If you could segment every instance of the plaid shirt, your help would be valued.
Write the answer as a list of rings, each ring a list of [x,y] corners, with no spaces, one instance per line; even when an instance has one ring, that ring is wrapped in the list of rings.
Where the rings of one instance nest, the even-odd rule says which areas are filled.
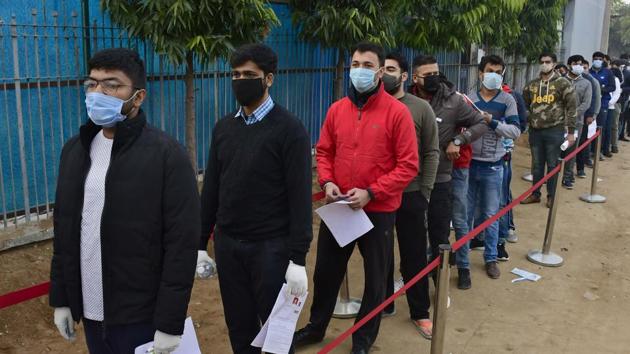
[[[270,95],[254,112],[253,112],[251,116],[247,117],[241,106],[235,116],[235,118],[242,117],[247,125],[250,125],[262,121],[265,117],[271,110],[275,104]]]

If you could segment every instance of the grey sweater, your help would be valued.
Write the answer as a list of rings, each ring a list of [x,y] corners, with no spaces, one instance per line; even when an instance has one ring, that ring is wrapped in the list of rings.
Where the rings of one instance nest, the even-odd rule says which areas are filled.
[[[405,190],[407,192],[420,191],[425,198],[429,201],[430,196],[435,180],[439,162],[439,149],[438,128],[435,115],[431,107],[428,102],[409,93],[404,93],[406,94],[398,100],[407,106],[411,114],[414,121],[419,153],[420,165],[418,174]]]
[[[587,79],[581,76],[577,76],[576,78],[572,78],[568,76],[569,79],[573,85],[576,93],[577,99],[577,108],[576,127],[578,131],[583,126],[584,122],[584,114],[589,108],[591,104],[592,94],[592,86],[591,82]]]

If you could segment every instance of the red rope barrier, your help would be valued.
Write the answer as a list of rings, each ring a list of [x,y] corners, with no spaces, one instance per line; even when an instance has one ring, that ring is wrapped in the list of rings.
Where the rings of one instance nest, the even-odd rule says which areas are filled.
[[[50,282],[46,282],[34,286],[16,291],[0,296],[0,309],[18,304],[19,303],[35,298],[48,294],[50,285]]]
[[[318,352],[318,354],[326,354],[330,352],[361,327],[367,322],[377,315],[404,292],[414,285],[431,271],[436,268],[441,260],[439,256],[430,263],[408,282],[402,288],[387,299],[368,314]],[[560,172],[560,165],[558,165],[538,182],[493,216],[475,228],[459,240],[454,243],[452,247],[452,252],[456,251],[465,243],[473,238],[512,209],[528,196],[556,174]],[[595,139],[601,134],[599,129],[596,134],[580,146],[573,152],[563,159],[567,161],[588,146]]]

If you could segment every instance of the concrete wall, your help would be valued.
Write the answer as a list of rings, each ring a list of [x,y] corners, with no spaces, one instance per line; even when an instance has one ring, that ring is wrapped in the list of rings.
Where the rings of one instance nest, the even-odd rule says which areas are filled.
[[[609,1],[605,0],[570,0],[565,9],[565,14],[562,46],[564,55],[560,60],[565,61],[568,56],[575,54],[581,54],[590,61],[592,53],[599,50],[606,51],[608,46],[607,37],[609,20],[610,12],[606,10],[609,5]]]

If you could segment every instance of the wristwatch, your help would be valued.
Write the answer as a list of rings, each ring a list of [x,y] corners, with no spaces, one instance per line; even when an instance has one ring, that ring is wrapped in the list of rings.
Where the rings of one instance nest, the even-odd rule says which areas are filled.
[[[453,141],[454,145],[459,147],[464,143],[458,138],[454,138]]]

